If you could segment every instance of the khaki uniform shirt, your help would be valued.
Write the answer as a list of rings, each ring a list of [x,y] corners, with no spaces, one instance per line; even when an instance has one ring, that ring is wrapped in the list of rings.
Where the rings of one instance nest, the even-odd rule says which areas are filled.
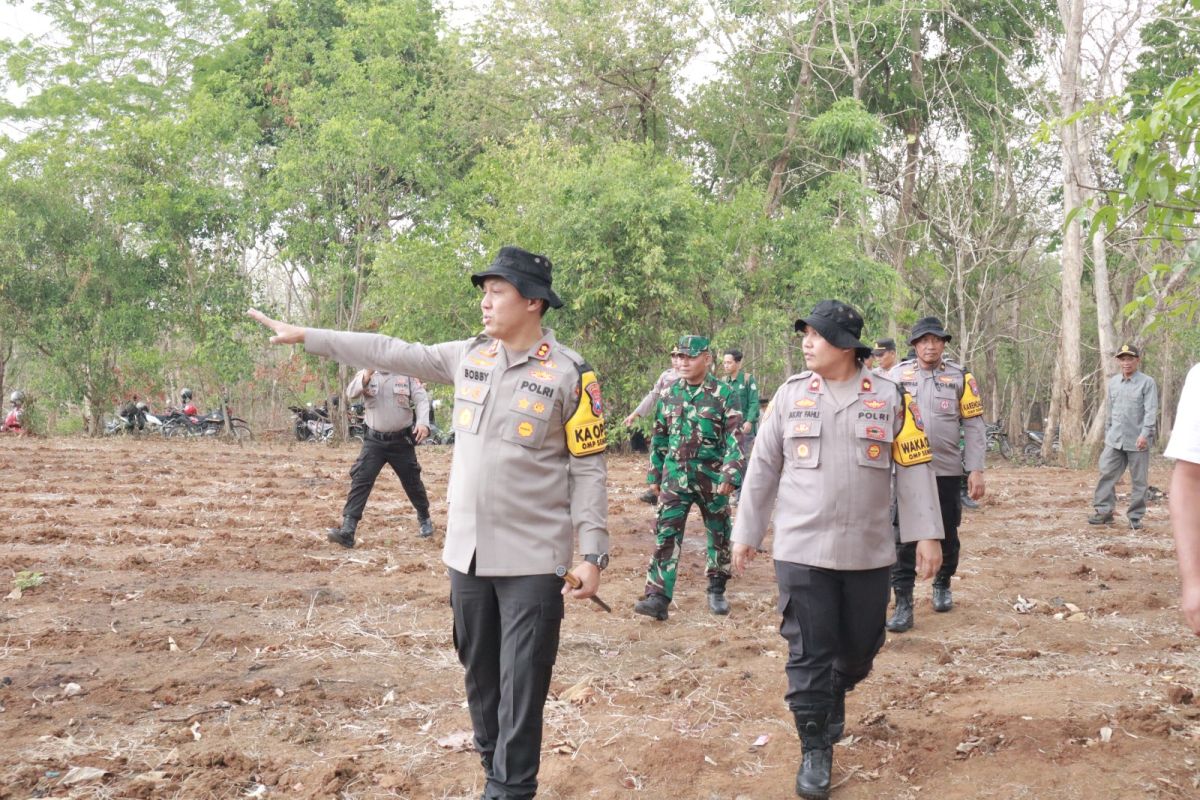
[[[822,377],[807,371],[789,378],[776,393],[765,414],[750,458],[731,541],[760,548],[774,509],[774,559],[836,570],[880,569],[895,562],[896,552],[889,501],[893,467],[892,442],[905,424],[906,413],[900,389],[892,380],[873,375],[864,368],[857,375],[858,392],[839,404],[829,392]],[[928,463],[895,467],[901,536],[905,542],[944,537],[933,470]]]
[[[453,421],[455,440],[448,494],[449,514],[443,559],[448,566],[466,574],[474,561],[477,576],[515,576],[553,573],[557,566],[571,567],[575,534],[582,554],[608,553],[605,436],[599,384],[579,355],[559,344],[548,329],[529,352],[510,354],[499,342],[486,336],[428,346],[380,335],[307,329],[306,350],[347,363],[359,364],[455,386]],[[594,420],[584,428],[573,426],[582,411],[594,413]],[[594,454],[575,456],[568,450],[568,434],[576,450]]]
[[[364,387],[363,381],[367,370],[360,370],[348,384],[345,395],[351,401],[364,397],[364,421],[368,428],[383,433],[391,433],[406,430],[414,425],[414,407],[416,423],[428,427],[430,423],[430,403],[427,392],[419,381],[409,376],[395,374],[383,371],[376,371]]]
[[[1106,428],[1105,445],[1111,448],[1128,451],[1137,451],[1137,438],[1144,436],[1149,444],[1153,442],[1156,430],[1158,409],[1158,395],[1155,381],[1143,372],[1136,371],[1126,380],[1120,372],[1110,378],[1107,385],[1108,397],[1108,414]]]
[[[633,413],[641,417],[646,417],[654,412],[658,400],[664,391],[681,378],[674,368],[670,368],[661,373],[653,387],[642,400],[636,408]]]
[[[945,360],[934,370],[923,370],[916,359],[903,362],[892,368],[889,377],[900,384],[916,400],[924,419],[924,428],[933,450],[933,468],[936,476],[962,476],[965,468],[969,472],[983,470],[986,448],[986,430],[982,413],[965,419],[962,415],[961,401],[968,383],[968,372],[959,364]],[[965,445],[965,452],[959,449],[960,425]],[[980,395],[976,383],[972,389],[975,396]]]

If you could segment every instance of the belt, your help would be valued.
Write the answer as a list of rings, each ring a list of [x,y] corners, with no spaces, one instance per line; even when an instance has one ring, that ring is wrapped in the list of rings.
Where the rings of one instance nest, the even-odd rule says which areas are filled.
[[[392,441],[405,440],[411,438],[412,432],[412,426],[398,431],[390,432],[384,432],[376,430],[372,428],[368,428],[368,436],[379,441]]]

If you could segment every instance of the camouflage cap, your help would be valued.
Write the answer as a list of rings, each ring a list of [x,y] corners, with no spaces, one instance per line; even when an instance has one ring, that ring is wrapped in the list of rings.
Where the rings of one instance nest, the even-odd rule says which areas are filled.
[[[690,357],[697,357],[702,353],[708,351],[710,346],[710,340],[706,337],[695,335],[683,335],[679,339],[674,352]]]

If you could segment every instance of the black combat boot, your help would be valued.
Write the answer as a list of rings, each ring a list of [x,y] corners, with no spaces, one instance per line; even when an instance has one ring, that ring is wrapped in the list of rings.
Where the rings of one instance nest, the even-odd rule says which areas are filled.
[[[730,611],[730,607],[728,602],[725,597],[726,584],[728,579],[727,576],[710,576],[707,594],[709,607],[712,614],[717,615],[727,615]]]
[[[829,710],[816,710],[794,711],[795,722],[802,744],[803,751],[801,764],[797,774],[795,788],[798,796],[807,800],[824,800],[829,797],[831,785],[832,757],[832,743],[828,730]]]
[[[653,618],[657,620],[664,621],[668,619],[668,609],[670,601],[666,596],[659,594],[649,594],[635,604],[634,609],[635,613],[645,615]]]
[[[418,517],[419,527],[419,538],[427,538],[431,537],[434,531],[432,520],[429,516]]]
[[[346,548],[353,548],[355,545],[355,537],[358,520],[352,518],[348,516],[343,519],[341,527],[328,529],[327,538],[330,542],[338,544]]]
[[[905,632],[911,629],[914,623],[914,614],[912,600],[912,589],[902,590],[896,589],[895,594],[895,607],[893,615],[886,621],[886,629],[891,632]]]
[[[937,612],[947,612],[951,610],[953,606],[953,602],[952,593],[949,586],[949,579],[935,581],[932,588],[932,603],[933,609]]]

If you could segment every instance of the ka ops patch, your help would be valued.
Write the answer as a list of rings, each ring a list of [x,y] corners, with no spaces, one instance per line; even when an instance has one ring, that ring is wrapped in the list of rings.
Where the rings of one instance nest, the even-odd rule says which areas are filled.
[[[579,387],[574,394],[576,407],[563,425],[568,449],[575,457],[587,456],[601,453],[606,450],[606,430],[603,415],[603,405],[599,382],[594,371],[587,364],[581,364],[580,369]]]

